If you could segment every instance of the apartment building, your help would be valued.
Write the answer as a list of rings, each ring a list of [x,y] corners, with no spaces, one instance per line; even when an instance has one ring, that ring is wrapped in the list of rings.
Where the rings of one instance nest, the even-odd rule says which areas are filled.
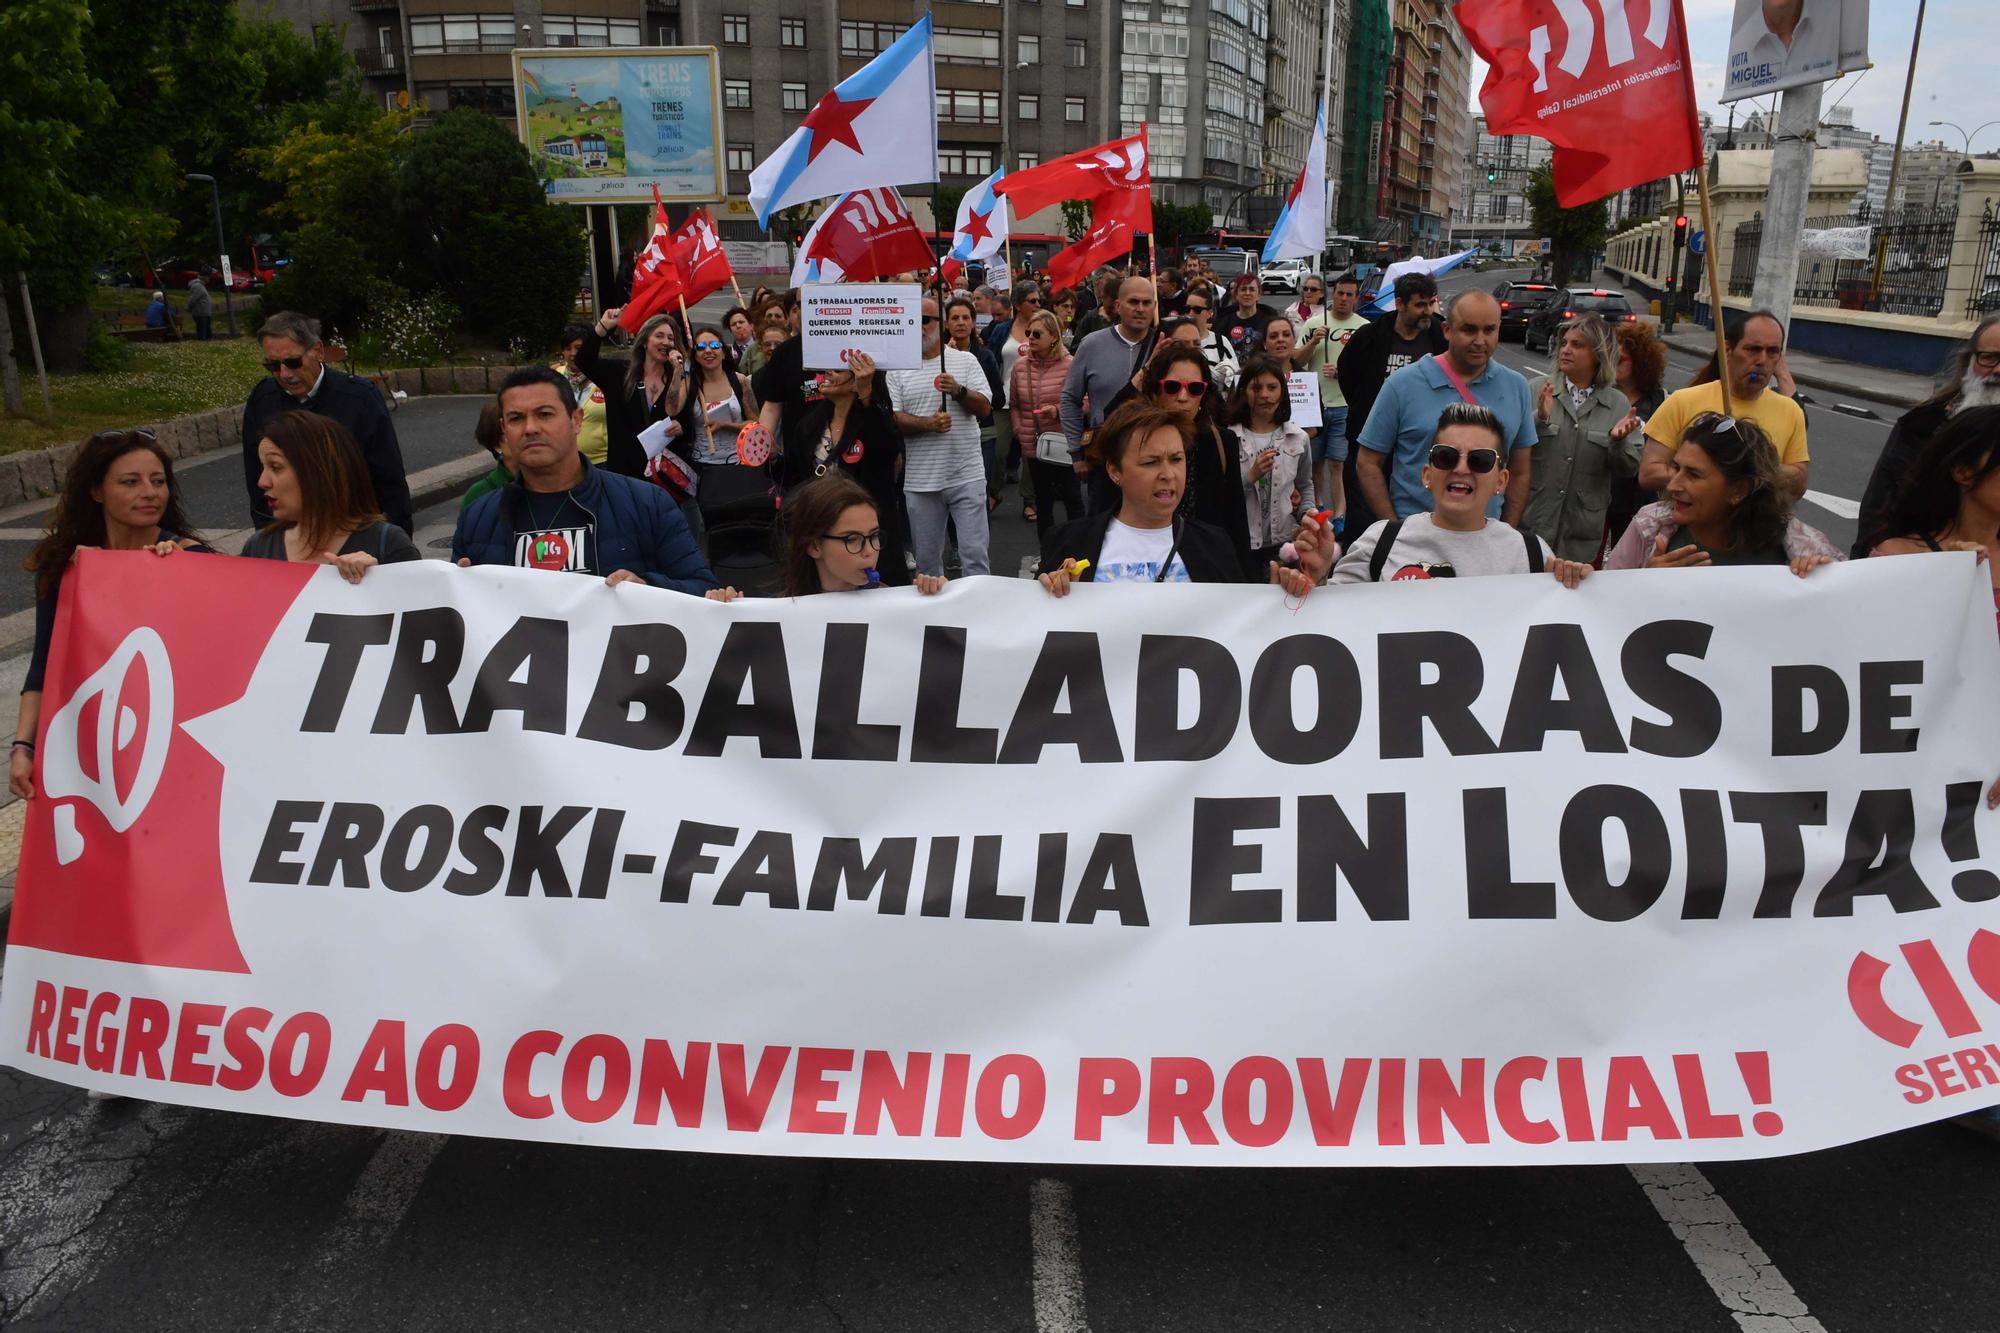
[[[1471,61],[1469,46],[1444,0],[1393,0],[1393,47],[1383,93],[1380,208],[1384,223],[1379,236],[1421,250],[1433,250],[1444,243],[1456,202],[1464,193]]]

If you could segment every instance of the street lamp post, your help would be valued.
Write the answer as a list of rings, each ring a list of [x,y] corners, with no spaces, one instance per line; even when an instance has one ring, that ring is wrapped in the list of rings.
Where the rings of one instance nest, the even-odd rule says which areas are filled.
[[[232,339],[238,334],[234,323],[230,276],[226,270],[226,236],[224,231],[218,183],[212,175],[200,173],[187,173],[186,178],[189,182],[208,183],[211,188],[219,250],[219,262],[225,269],[222,282],[225,307],[227,335]]]
[[[1960,132],[1964,140],[1964,156],[1971,157],[1971,143],[1980,132],[1995,125],[2000,125],[2000,120],[1988,121],[1976,127],[1969,133],[1954,122],[1935,120],[1928,123],[1932,127],[1948,127]]]

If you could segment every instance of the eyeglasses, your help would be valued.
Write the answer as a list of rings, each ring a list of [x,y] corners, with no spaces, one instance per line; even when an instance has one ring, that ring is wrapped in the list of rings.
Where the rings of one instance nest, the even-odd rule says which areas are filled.
[[[1027,334],[1027,338],[1031,341],[1045,338],[1049,336],[1046,330],[1038,329],[1033,329]]]
[[[1462,452],[1467,466],[1473,474],[1483,475],[1492,472],[1499,464],[1499,451],[1492,448],[1476,448]],[[1453,445],[1435,444],[1431,448],[1428,461],[1431,467],[1447,472],[1455,471],[1460,460],[1462,451]]]
[[[720,341],[706,339],[695,342],[694,347],[696,351],[722,350],[723,345]]]
[[[1159,382],[1159,391],[1169,396],[1178,396],[1184,394],[1192,400],[1199,400],[1206,392],[1209,384],[1200,380],[1185,380],[1167,379]]]
[[[879,552],[881,548],[881,532],[879,528],[865,533],[858,532],[832,533],[823,534],[823,539],[840,541],[849,554],[861,554],[866,548]]]
[[[1040,307],[1043,303],[1039,297],[1022,297],[1015,303],[1017,307]]]
[[[924,315],[921,322],[927,325],[941,322],[939,316],[931,315]]]
[[[1204,314],[1210,312],[1210,308],[1207,304],[1197,305],[1190,303],[1186,306],[1186,312],[1190,315]]]
[[[2000,369],[2000,351],[1976,351],[1973,357],[1975,364],[1982,370]]]
[[[295,371],[301,369],[305,360],[305,356],[291,356],[282,358],[265,360],[261,363],[268,373],[275,374],[281,366],[286,369]]]
[[[1303,295],[1315,295],[1324,293],[1324,288],[1315,286],[1313,287],[1307,287],[1303,289]]]

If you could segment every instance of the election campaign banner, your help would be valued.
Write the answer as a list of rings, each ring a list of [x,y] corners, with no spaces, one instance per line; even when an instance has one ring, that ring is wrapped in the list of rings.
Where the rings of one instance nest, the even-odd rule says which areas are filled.
[[[808,283],[799,288],[802,366],[810,370],[841,369],[854,351],[871,355],[878,369],[914,369],[923,366],[922,287],[913,283],[870,283],[830,284]]]
[[[713,47],[663,47],[655,48],[517,50],[513,52],[517,129],[551,201],[589,204],[651,202],[655,185],[661,198],[678,203],[718,202],[726,198],[719,64]]]
[[[636,1147],[847,1157],[1220,1165],[1537,1164],[1753,1157],[1822,1148],[2000,1101],[2000,818],[1983,800],[2000,757],[1991,584],[1968,555],[1908,556],[1794,575],[1781,568],[1597,574],[1574,592],[1543,576],[1323,588],[1298,605],[1274,587],[1080,585],[1059,601],[1028,580],[967,579],[928,599],[906,590],[725,604],[584,577],[426,562],[371,570],[358,586],[310,564],[85,551],[64,581],[0,1004],[0,1059],[41,1077],[170,1103],[437,1132]]]
[[[1869,0],[1736,0],[1725,86],[1719,100],[1725,103],[1836,78],[1843,74],[1868,68]]]

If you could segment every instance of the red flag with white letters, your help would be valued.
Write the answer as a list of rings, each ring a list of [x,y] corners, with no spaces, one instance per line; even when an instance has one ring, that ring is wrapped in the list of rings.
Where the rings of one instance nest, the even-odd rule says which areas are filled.
[[[634,334],[653,315],[673,308],[685,290],[683,271],[675,256],[675,237],[669,225],[666,211],[655,186],[656,216],[648,245],[635,258],[631,295],[620,315],[619,325]]]
[[[1051,256],[1047,265],[1049,280],[1058,288],[1075,287],[1097,267],[1129,254],[1134,245],[1135,227],[1123,217],[1111,216],[1098,219],[1087,233],[1076,242]]]
[[[684,289],[684,302],[692,305],[729,285],[733,277],[733,270],[726,252],[721,245],[713,222],[706,208],[694,210],[673,234],[673,255]]]
[[[1132,231],[1150,233],[1152,229],[1151,186],[1146,130],[1144,123],[1135,134],[1062,157],[1039,166],[1005,174],[994,183],[994,191],[1008,199],[1018,219],[1052,204],[1085,199],[1093,202],[1093,221],[1119,220]]]
[[[1564,208],[1583,205],[1630,187],[1701,166],[1703,151],[1681,0],[1459,0],[1454,13],[1472,45],[1491,67],[1479,95],[1490,134],[1530,134],[1552,143],[1556,199]]]

